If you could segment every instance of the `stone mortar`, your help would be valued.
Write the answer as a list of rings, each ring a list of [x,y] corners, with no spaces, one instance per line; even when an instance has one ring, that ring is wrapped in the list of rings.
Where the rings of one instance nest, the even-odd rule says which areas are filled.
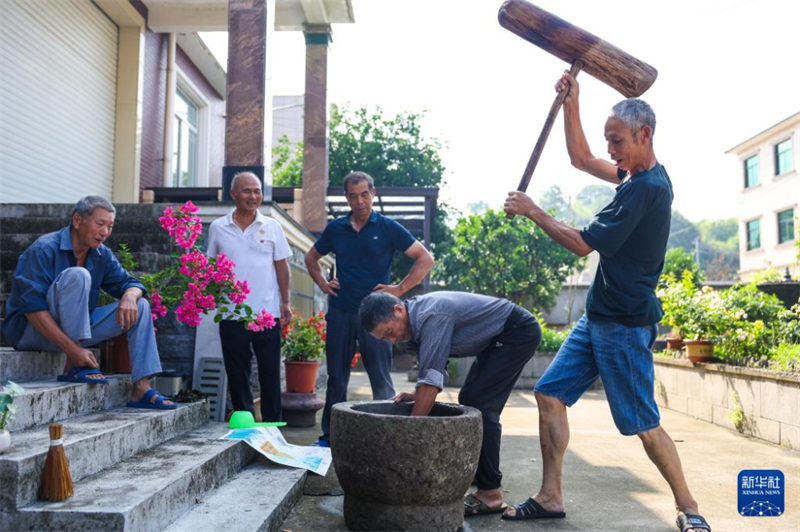
[[[391,401],[341,403],[333,406],[331,422],[331,445],[334,468],[345,493],[344,512],[346,526],[353,531],[418,531],[455,532],[461,528],[463,520],[463,498],[476,472],[482,439],[482,419],[479,410],[459,405],[437,403],[428,417],[410,417],[412,403],[395,403]]]

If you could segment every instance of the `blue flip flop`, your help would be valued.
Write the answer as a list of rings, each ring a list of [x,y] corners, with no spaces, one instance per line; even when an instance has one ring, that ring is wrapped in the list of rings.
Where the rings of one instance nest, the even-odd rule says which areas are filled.
[[[177,404],[167,405],[163,404],[165,399],[172,400],[168,397],[164,396],[154,389],[149,389],[142,397],[139,401],[128,401],[126,404],[127,407],[134,408],[152,409],[161,410],[172,410],[177,408]],[[157,396],[153,403],[149,402],[153,396]]]
[[[108,384],[108,380],[104,378],[100,379],[93,379],[88,377],[88,375],[94,375],[103,374],[100,370],[91,368],[81,367],[74,367],[68,371],[67,375],[60,375],[57,377],[57,381],[75,383],[100,384]]]

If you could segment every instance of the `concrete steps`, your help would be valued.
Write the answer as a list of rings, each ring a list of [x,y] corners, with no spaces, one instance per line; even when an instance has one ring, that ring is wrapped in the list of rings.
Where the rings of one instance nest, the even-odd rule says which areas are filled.
[[[3,526],[10,530],[58,530],[64,532],[110,531],[155,532],[163,529],[197,504],[209,492],[231,479],[255,457],[255,452],[245,442],[217,439],[228,431],[224,424],[210,423],[200,428],[168,441],[150,450],[144,451],[110,469],[75,483],[75,495],[66,501],[53,503],[35,503],[3,519]],[[242,511],[240,507],[231,511],[231,515],[236,516]]]
[[[208,421],[208,409],[206,403],[193,403],[179,406],[176,410],[151,410],[133,409],[124,407],[76,417],[64,421],[64,446],[73,481],[77,482],[183,433],[197,428]],[[0,478],[4,487],[0,492],[0,509],[9,512],[35,502],[49,444],[48,425],[40,425],[28,430],[13,433],[13,446],[0,457]]]
[[[19,382],[24,388],[25,392],[14,399],[17,410],[10,429],[15,433],[35,426],[68,419],[80,415],[112,409],[125,403],[128,399],[131,387],[130,375],[107,375],[108,385],[57,382],[54,375],[51,380],[37,381],[23,381]]]
[[[29,351],[18,351],[11,347],[0,347],[0,382],[4,384],[8,380],[20,383],[26,381],[30,381],[52,379],[54,382],[57,375],[62,374],[66,361],[66,357],[64,353]]]
[[[163,532],[215,532],[234,529],[238,532],[261,532],[277,530],[283,521],[302,494],[302,489],[307,472],[295,469],[289,470],[272,464],[260,456],[257,461],[248,466],[226,484],[199,501],[196,506],[166,528]],[[235,517],[235,527],[231,525]]]

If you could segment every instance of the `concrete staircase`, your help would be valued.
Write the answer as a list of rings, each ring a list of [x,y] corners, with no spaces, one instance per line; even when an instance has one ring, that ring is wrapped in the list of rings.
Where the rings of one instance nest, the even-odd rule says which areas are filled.
[[[162,411],[125,408],[131,382],[128,375],[112,375],[108,386],[56,382],[55,377],[63,368],[64,354],[16,351],[10,348],[0,348],[0,381],[12,380],[25,387],[25,393],[15,399],[18,409],[12,425],[12,447],[0,456],[0,532],[35,531],[189,531],[193,532],[231,530],[242,532],[276,530],[301,494],[306,471],[280,467],[267,462],[243,442],[217,439],[227,431],[225,424],[208,422],[208,406],[204,403],[181,404],[178,409]],[[76,494],[66,501],[55,503],[37,502],[37,494],[49,444],[48,423],[56,421],[64,424],[64,445]]]
[[[64,353],[22,352],[0,346],[0,384],[12,379],[26,389],[14,402],[19,407],[12,425],[12,447],[0,456],[0,532],[33,530],[130,531],[188,530],[194,532],[226,530],[257,531],[277,529],[298,498],[305,480],[305,471],[279,467],[265,461],[243,443],[217,440],[226,430],[222,424],[210,423],[206,403],[183,405],[172,411],[139,410],[124,407],[130,390],[129,376],[111,375],[108,386],[62,383],[55,380],[66,362]],[[61,229],[68,223],[73,204],[1,204],[0,209],[0,324],[19,255],[43,234]],[[166,205],[118,205],[114,232],[106,244],[115,251],[124,242],[132,251],[140,273],[162,270],[176,249],[157,221]],[[65,446],[76,494],[63,503],[39,503],[36,499],[49,442],[48,424],[57,421],[64,424]],[[169,317],[159,321],[158,347],[163,367],[191,374],[196,331]]]

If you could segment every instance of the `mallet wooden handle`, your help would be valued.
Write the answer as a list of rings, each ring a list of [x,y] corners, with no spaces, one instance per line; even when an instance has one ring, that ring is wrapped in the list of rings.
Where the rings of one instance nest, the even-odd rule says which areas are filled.
[[[557,116],[569,91],[569,89],[558,93],[553,103],[537,142],[526,167],[517,189],[519,191],[525,192],[528,187],[535,169],[538,163]],[[573,77],[577,76],[583,66],[582,61],[576,60],[573,63],[570,73]],[[508,212],[507,219],[513,219],[514,215]]]

